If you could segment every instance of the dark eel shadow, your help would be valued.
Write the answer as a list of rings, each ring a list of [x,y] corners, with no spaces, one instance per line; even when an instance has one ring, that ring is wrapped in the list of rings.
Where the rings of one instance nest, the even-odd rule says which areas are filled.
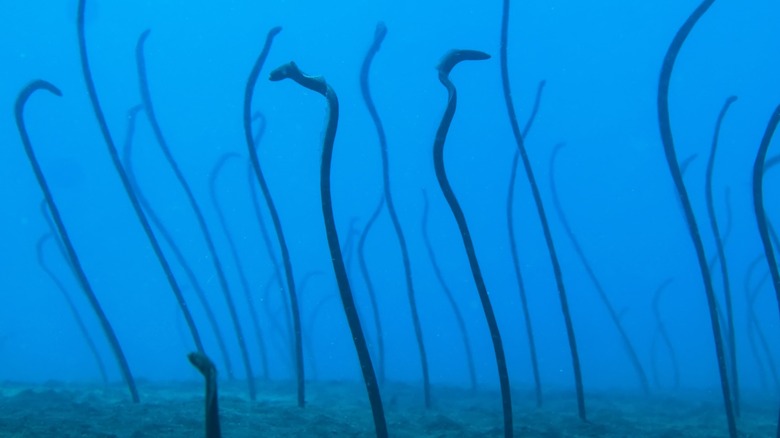
[[[341,300],[356,350],[372,410],[376,434],[380,438],[386,438],[388,434],[386,421],[376,375],[354,300],[339,242],[332,204],[330,181],[332,157],[339,114],[339,105],[337,95],[323,78],[305,75],[295,63],[291,62],[274,69],[269,76],[270,81],[280,81],[286,79],[291,79],[300,85],[325,97],[329,108],[327,125],[323,141],[320,182],[322,208],[327,240],[335,275],[339,289]]]
[[[449,76],[453,67],[462,61],[485,60],[491,57],[486,53],[473,50],[453,50],[446,54],[440,62],[437,68],[440,82],[445,86],[448,92],[448,99],[446,108],[440,124],[437,130],[433,146],[433,160],[436,176],[443,194],[451,210],[461,235],[463,243],[491,337],[496,361],[501,392],[504,426],[504,437],[513,437],[513,424],[511,398],[511,391],[504,349],[498,325],[478,261],[472,238],[469,231],[464,213],[452,189],[447,177],[443,159],[444,146],[447,134],[457,106],[457,91]]]

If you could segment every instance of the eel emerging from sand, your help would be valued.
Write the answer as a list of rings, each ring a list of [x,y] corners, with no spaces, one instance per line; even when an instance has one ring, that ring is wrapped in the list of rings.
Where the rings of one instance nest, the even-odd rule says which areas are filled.
[[[188,355],[189,362],[197,368],[204,377],[206,381],[206,395],[205,399],[206,415],[206,438],[221,438],[219,415],[217,389],[217,374],[216,369],[213,363],[205,354],[198,352],[193,352]]]

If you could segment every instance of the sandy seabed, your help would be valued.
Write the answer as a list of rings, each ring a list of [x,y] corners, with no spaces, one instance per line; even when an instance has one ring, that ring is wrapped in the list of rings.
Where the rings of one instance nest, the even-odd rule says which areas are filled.
[[[140,383],[141,404],[132,403],[125,388],[53,382],[39,385],[2,382],[0,386],[0,437],[204,437],[204,398],[202,382]],[[544,406],[536,409],[531,391],[513,393],[515,437],[724,437],[728,435],[719,392],[648,396],[608,393],[587,394],[588,422],[578,420],[574,393],[558,392],[546,393]],[[307,406],[302,410],[295,404],[295,387],[288,383],[258,383],[257,401],[248,400],[246,386],[238,382],[220,382],[220,408],[223,437],[371,437],[374,431],[371,414],[363,385],[352,382],[310,383],[307,387]],[[389,383],[382,392],[391,437],[503,437],[499,392],[432,387],[434,406],[426,411],[422,404],[420,387]],[[738,427],[742,437],[771,437],[775,435],[778,405],[776,400],[753,398],[743,402]]]

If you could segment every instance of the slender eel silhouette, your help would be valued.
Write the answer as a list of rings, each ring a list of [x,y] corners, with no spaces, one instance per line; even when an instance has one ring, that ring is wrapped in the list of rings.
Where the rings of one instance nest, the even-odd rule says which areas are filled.
[[[753,198],[755,214],[758,229],[771,276],[773,288],[774,289],[779,312],[780,310],[780,271],[777,264],[778,260],[772,245],[769,223],[767,219],[764,206],[763,187],[763,178],[767,153],[776,129],[780,120],[780,104],[774,110],[769,121],[763,137],[754,163],[753,174]],[[780,438],[780,413],[779,411],[776,436]]]
[[[146,41],[150,31],[146,29],[139,38],[136,47],[136,61],[140,88],[144,109],[156,140],[166,160],[185,194],[207,247],[210,259],[216,272],[219,285],[226,303],[236,336],[247,378],[248,389],[251,401],[256,399],[256,391],[253,371],[245,339],[237,311],[223,267],[214,242],[205,220],[203,213],[187,181],[171,153],[156,116],[149,87],[144,50]]]
[[[586,412],[581,369],[574,328],[570,313],[567,294],[563,280],[561,267],[558,259],[541,197],[524,143],[517,119],[515,108],[512,100],[508,69],[507,48],[510,0],[503,0],[503,9],[501,26],[500,49],[500,65],[503,93],[510,123],[515,140],[522,159],[524,168],[532,193],[548,250],[553,270],[566,329],[576,387],[578,414],[581,420],[586,421]]]
[[[322,207],[328,244],[341,299],[358,357],[372,410],[377,438],[386,438],[388,434],[386,422],[376,375],[354,300],[341,251],[335,221],[331,196],[330,179],[333,150],[339,114],[339,104],[336,94],[323,78],[308,76],[301,71],[295,63],[291,62],[277,68],[270,73],[269,80],[280,81],[284,79],[291,79],[300,85],[326,97],[329,109],[327,125],[323,142],[320,183]]]
[[[216,339],[217,344],[221,354],[229,380],[235,380],[230,359],[219,324],[206,296],[204,289],[186,258],[165,224],[153,208],[141,189],[134,171],[132,155],[137,114],[144,109],[142,105],[136,105],[129,110],[127,118],[127,128],[122,151],[122,163],[131,185],[131,187],[144,211],[147,218],[157,230],[170,249],[174,257],[192,286],[205,314]]]
[[[240,257],[225,216],[224,211],[219,201],[216,185],[216,180],[227,161],[233,158],[243,162],[243,158],[239,155],[234,153],[227,153],[222,155],[214,166],[209,177],[209,192],[214,210],[217,215],[218,221],[228,244],[228,248],[233,259],[241,286],[244,293],[244,298],[247,304],[249,313],[260,355],[263,372],[263,376],[267,379],[268,370],[267,353],[263,336],[254,300],[251,294],[251,289]]]
[[[473,354],[466,327],[465,319],[462,314],[451,290],[447,284],[436,258],[429,236],[428,230],[429,204],[427,192],[423,189],[423,212],[421,222],[421,227],[424,244],[435,275],[453,311],[460,332],[466,358],[469,376],[470,387],[471,391],[476,391],[477,387],[477,380]]]
[[[657,338],[660,337],[667,350],[672,367],[673,377],[673,388],[676,389],[679,387],[679,366],[676,353],[670,337],[661,315],[660,303],[661,295],[673,281],[672,279],[667,279],[659,285],[654,294],[652,304],[653,313],[656,323],[657,336],[653,338],[652,351],[652,364],[654,375],[654,379],[657,386],[660,386],[660,373],[658,369],[657,357],[656,350]]]
[[[648,394],[650,390],[648,378],[634,347],[622,323],[618,313],[612,304],[604,288],[595,273],[571,226],[565,213],[558,194],[555,175],[556,171],[555,163],[559,152],[565,146],[562,142],[553,147],[549,164],[549,181],[554,207],[560,219],[566,234],[571,242],[576,254],[585,268],[589,278],[595,287],[600,300],[607,310],[611,320],[618,332],[624,349],[636,373],[644,393]]]
[[[430,382],[427,355],[415,295],[415,290],[412,278],[411,265],[407,244],[395,207],[391,189],[387,141],[383,126],[370,93],[369,80],[369,73],[372,62],[386,35],[387,29],[384,23],[377,23],[374,39],[365,56],[360,73],[360,83],[363,99],[376,128],[381,152],[384,197],[387,205],[387,209],[401,252],[404,270],[406,286],[412,321],[420,359],[424,393],[424,402],[427,409],[431,406]]]
[[[54,239],[54,231],[43,235],[36,243],[36,255],[39,266],[53,282],[65,300],[67,306],[77,325],[80,332],[94,359],[104,385],[108,385],[109,381],[104,362],[99,353],[96,345],[91,335],[66,287],[60,279],[48,265],[45,260],[44,253],[45,246],[47,242]],[[72,271],[72,264],[70,264]]]
[[[520,155],[520,151],[516,150],[513,157],[508,185],[506,208],[509,242],[515,276],[518,287],[524,319],[535,386],[535,394],[537,407],[541,406],[543,401],[541,384],[536,349],[536,345],[533,333],[533,327],[527,300],[527,296],[520,266],[520,262],[515,229],[514,212],[516,179]],[[535,119],[541,102],[541,97],[546,83],[544,80],[539,83],[533,107],[530,115],[522,133],[523,138],[526,138]]]
[[[163,270],[169,284],[190,330],[197,351],[203,352],[203,345],[193,319],[169,264],[164,255],[161,248],[143,211],[142,207],[133,190],[131,181],[123,167],[116,147],[98,99],[96,87],[93,80],[88,58],[84,23],[86,0],[78,0],[77,28],[81,66],[91,105],[110,155],[112,163],[121,181],[124,190],[131,203],[135,214],[140,223],[157,259]]]
[[[256,178],[268,206],[280,248],[285,274],[293,322],[294,345],[297,385],[297,400],[300,407],[305,405],[305,387],[303,353],[300,312],[298,300],[296,292],[294,276],[288,248],[283,232],[280,219],[260,165],[259,159],[252,134],[251,117],[252,113],[251,108],[255,87],[260,73],[271,46],[274,37],[281,31],[281,27],[275,27],[269,31],[263,48],[255,63],[247,81],[244,97],[243,116],[245,139],[249,150],[250,158]]]
[[[436,133],[433,148],[433,159],[436,176],[443,194],[451,210],[460,232],[469,263],[491,337],[494,350],[501,392],[504,424],[504,437],[513,437],[513,426],[510,385],[503,344],[494,312],[477,258],[472,238],[469,231],[464,213],[452,189],[447,177],[443,159],[444,145],[457,105],[457,91],[449,76],[452,68],[462,61],[485,60],[491,56],[486,53],[473,50],[454,50],[447,53],[437,67],[440,82],[445,86],[448,92],[448,99],[446,109]]]
[[[658,115],[660,132],[666,158],[670,171],[686,221],[699,264],[709,310],[723,397],[729,432],[731,438],[736,438],[738,434],[732,401],[723,341],[718,315],[718,307],[705,251],[696,219],[676,156],[675,146],[672,134],[668,100],[670,80],[676,59],[683,44],[695,25],[714,2],[714,0],[704,0],[691,14],[676,34],[665,56],[660,75],[658,90]]]
[[[198,352],[193,352],[188,355],[188,359],[193,366],[202,374],[205,380],[205,424],[206,438],[217,438],[221,437],[218,402],[217,376],[217,372],[213,363],[205,354]]]
[[[737,96],[730,96],[725,102],[717,118],[709,157],[706,170],[705,194],[709,223],[713,234],[719,262],[723,285],[723,291],[726,313],[725,321],[727,330],[726,343],[729,363],[730,379],[732,390],[733,403],[735,415],[739,418],[740,412],[740,397],[737,362],[737,355],[732,304],[732,300],[727,261],[725,253],[725,248],[715,210],[712,185],[715,159],[722,122],[730,106],[737,100]]]
[[[15,103],[15,115],[16,123],[26,154],[39,185],[43,193],[57,232],[67,253],[67,257],[79,283],[99,321],[117,362],[124,380],[128,387],[133,401],[137,403],[140,399],[131,370],[119,341],[109,320],[102,308],[93,290],[76,252],[42,170],[33,149],[24,118],[24,109],[29,98],[36,92],[40,90],[47,91],[57,96],[62,96],[61,91],[51,83],[41,80],[36,80],[27,85],[19,94]]]
[[[377,205],[368,220],[359,238],[357,246],[357,250],[359,266],[361,273],[366,284],[366,291],[369,297],[374,322],[374,326],[376,334],[377,356],[377,372],[380,385],[385,383],[385,357],[384,340],[378,304],[373,283],[366,259],[365,250],[365,245],[369,234],[385,205],[385,196],[383,192]]]

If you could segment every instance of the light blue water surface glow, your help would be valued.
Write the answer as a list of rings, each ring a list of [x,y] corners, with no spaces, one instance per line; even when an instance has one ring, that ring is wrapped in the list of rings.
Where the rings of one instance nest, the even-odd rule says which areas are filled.
[[[429,264],[420,232],[423,188],[431,197],[431,236],[445,275],[466,318],[481,387],[497,387],[496,369],[489,337],[458,232],[436,182],[431,159],[432,140],[447,97],[434,68],[441,56],[451,48],[479,49],[494,55],[490,61],[465,64],[451,74],[461,95],[445,152],[447,170],[468,219],[504,340],[511,380],[515,388],[530,388],[533,383],[521,309],[509,251],[504,205],[514,143],[501,94],[498,57],[501,2],[468,1],[388,2],[333,1],[110,2],[88,1],[86,31],[93,76],[115,141],[121,145],[129,107],[140,103],[134,55],[135,41],[143,30],[152,29],[146,45],[148,75],[157,113],[171,149],[204,209],[225,264],[256,369],[260,363],[237,276],[208,197],[208,175],[218,156],[228,151],[246,155],[241,115],[245,81],[270,27],[282,25],[257,88],[254,106],[268,117],[260,158],[281,217],[298,281],[309,272],[322,271],[300,294],[305,334],[314,346],[318,379],[360,379],[358,364],[337,293],[326,244],[319,197],[319,167],[325,100],[289,82],[267,82],[270,69],[293,59],[307,73],[325,76],[341,98],[341,115],[333,167],[334,208],[343,243],[353,220],[362,229],[381,192],[381,164],[376,134],[360,95],[357,73],[378,21],[386,22],[389,32],[370,72],[373,95],[388,134],[392,189],[409,248],[433,384],[467,385],[467,369],[455,321]],[[662,150],[657,121],[656,92],[661,62],[672,37],[699,1],[535,1],[514,1],[510,19],[509,64],[515,102],[523,124],[529,113],[538,81],[547,81],[539,116],[527,143],[560,255],[578,341],[586,390],[613,389],[639,390],[639,384],[607,314],[552,209],[547,166],[553,144],[567,142],[558,160],[558,188],[572,226],[617,310],[649,374],[655,325],[651,305],[655,288],[668,277],[675,281],[662,297],[662,313],[677,350],[683,388],[720,390],[712,336],[700,273]],[[61,87],[65,97],[34,96],[27,108],[27,119],[33,142],[88,276],[120,340],[136,377],[157,380],[199,378],[184,356],[194,348],[180,312],[116,176],[90,106],[80,69],[75,23],[76,1],[28,1],[0,5],[0,203],[0,279],[0,380],[98,380],[97,369],[62,298],[35,262],[35,241],[48,229],[38,209],[42,196],[25,157],[12,113],[17,92],[32,79],[43,78]],[[780,8],[775,1],[718,1],[695,28],[681,52],[671,83],[671,117],[679,159],[698,154],[685,176],[709,255],[716,254],[704,203],[704,172],[716,116],[728,95],[740,97],[724,120],[714,182],[716,207],[722,227],[725,221],[724,190],[731,189],[734,228],[726,247],[732,285],[742,391],[776,392],[773,383],[764,388],[747,339],[747,299],[742,285],[748,265],[761,251],[752,205],[751,166],[771,111],[780,101]],[[548,388],[573,389],[572,369],[557,290],[525,175],[518,174],[516,215],[520,256],[536,335],[542,382]],[[224,302],[194,218],[143,117],[135,141],[135,166],[141,185],[192,263],[222,324],[237,375],[243,373]],[[381,215],[367,249],[385,331],[388,380],[419,383],[421,379],[399,251],[387,214]],[[218,182],[222,199],[257,301],[272,270],[251,207],[244,164],[231,163]],[[289,346],[268,320],[267,311],[283,322],[281,294],[274,292],[260,308],[273,379],[293,379]],[[64,280],[99,345],[113,380],[121,379],[93,313],[54,246],[48,247],[47,259]],[[780,328],[774,292],[766,282],[756,301],[756,315],[780,361]],[[207,347],[218,363],[215,341],[190,285],[173,264]],[[370,342],[375,338],[363,281],[353,259],[351,279]],[[769,172],[764,183],[769,220],[779,219],[778,172]],[[661,352],[662,386],[671,386],[671,367]],[[714,284],[721,297],[719,269],[713,270]],[[312,321],[312,311],[324,298],[323,311]]]

